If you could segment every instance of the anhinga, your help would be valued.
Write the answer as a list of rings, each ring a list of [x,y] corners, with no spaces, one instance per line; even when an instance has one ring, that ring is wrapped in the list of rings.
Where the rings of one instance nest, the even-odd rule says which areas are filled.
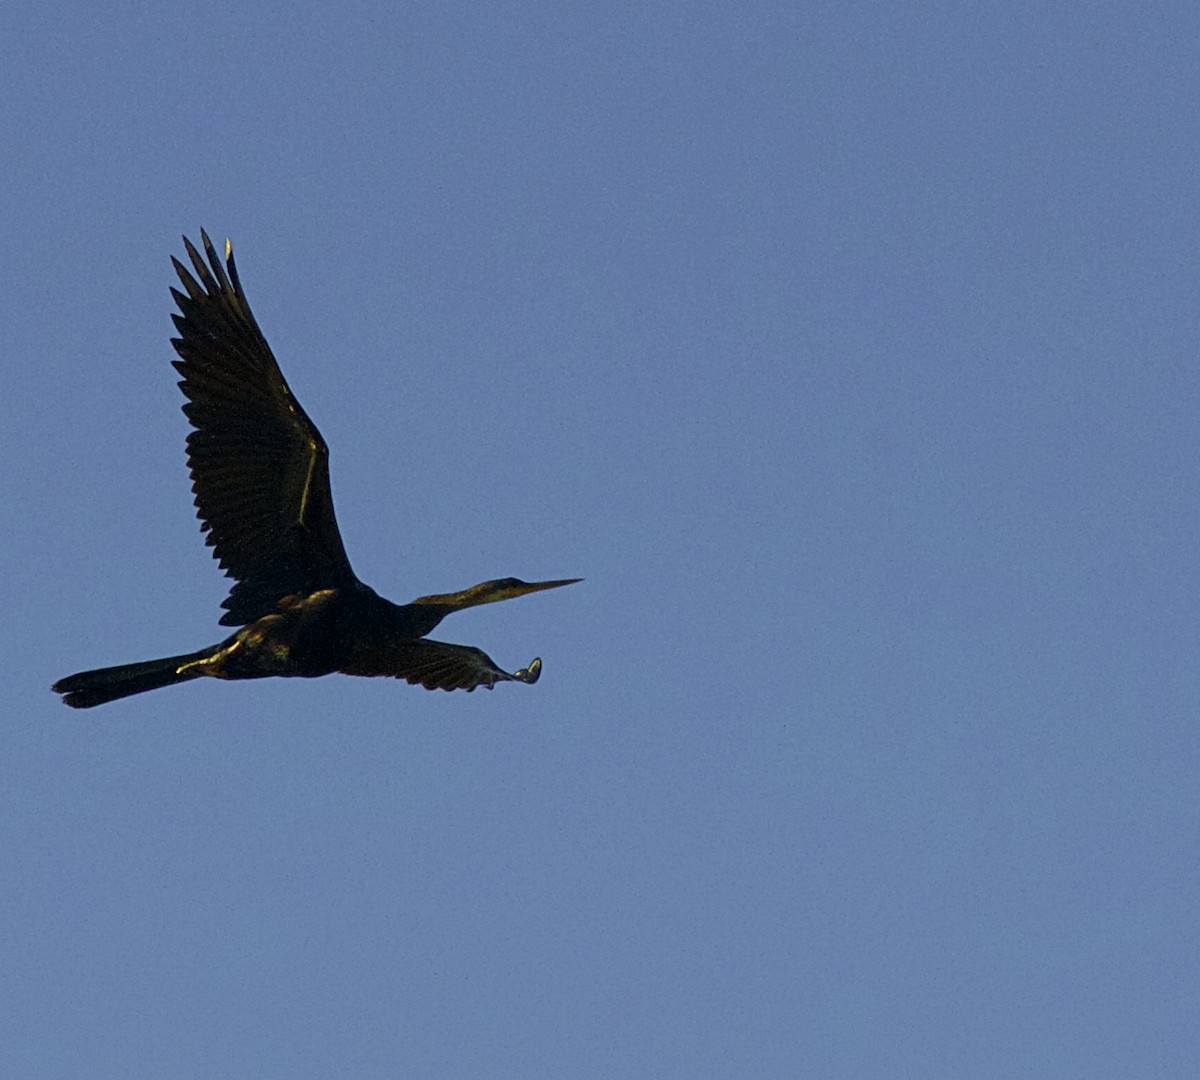
[[[187,451],[197,512],[221,568],[234,580],[220,624],[242,628],[220,643],[190,654],[78,673],[58,681],[53,687],[71,707],[83,708],[202,676],[230,679],[288,676],[313,677],[333,673],[401,678],[429,689],[473,689],[502,681],[537,682],[542,661],[508,674],[477,648],[425,638],[449,613],[575,582],[579,578],[530,583],[511,578],[489,581],[456,593],[423,596],[405,605],[392,604],[359,580],[351,569],[335,519],[330,486],[326,443],[289,388],[245,298],[228,240],[223,265],[203,229],[200,234],[208,263],[184,236],[194,275],[175,258],[171,260],[185,291],[170,290],[181,312],[172,317],[180,337],[172,339],[190,424]]]

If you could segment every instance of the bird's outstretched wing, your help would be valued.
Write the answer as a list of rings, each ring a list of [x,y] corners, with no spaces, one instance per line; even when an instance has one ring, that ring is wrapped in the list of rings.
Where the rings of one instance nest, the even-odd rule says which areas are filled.
[[[183,241],[196,276],[173,257],[172,262],[185,291],[170,290],[182,313],[172,317],[180,337],[171,339],[180,359],[172,363],[182,376],[180,386],[189,401],[183,408],[194,429],[187,439],[188,461],[199,519],[222,569],[237,582],[222,605],[229,610],[219,621],[226,625],[243,625],[267,613],[282,595],[306,593],[355,581],[336,522],[330,488],[327,444],[291,392],[245,298],[228,241],[223,266],[206,232],[200,231],[207,262],[185,236]]]
[[[418,639],[390,645],[377,656],[356,657],[349,667],[340,669],[344,675],[403,677],[408,683],[431,689],[447,690],[464,689],[471,692],[481,685],[491,690],[496,682],[517,681],[532,684],[539,679],[542,664],[540,659],[533,660],[528,667],[509,673],[501,669],[479,648],[424,639]]]

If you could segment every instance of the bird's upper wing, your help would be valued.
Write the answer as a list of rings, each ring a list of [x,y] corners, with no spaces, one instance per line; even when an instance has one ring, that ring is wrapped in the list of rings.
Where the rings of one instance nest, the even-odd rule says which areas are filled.
[[[198,515],[220,565],[236,582],[223,605],[229,611],[219,620],[226,625],[243,625],[270,611],[282,594],[305,593],[355,580],[337,527],[329,484],[328,449],[321,435],[292,394],[245,298],[228,241],[223,265],[206,233],[200,232],[207,263],[185,236],[184,243],[196,276],[173,257],[172,262],[185,291],[170,290],[182,314],[172,315],[179,337],[171,340],[180,358],[172,363],[183,377],[179,385],[188,399],[183,409],[194,429],[187,439],[188,461]]]
[[[536,682],[540,675],[541,661],[537,658],[527,667],[511,674],[501,669],[479,648],[424,639],[410,641],[390,644],[383,650],[369,656],[356,656],[348,666],[340,669],[343,674],[402,678],[411,684],[418,684],[429,690],[447,690],[464,689],[470,692],[482,685],[491,690],[496,682],[505,681]]]

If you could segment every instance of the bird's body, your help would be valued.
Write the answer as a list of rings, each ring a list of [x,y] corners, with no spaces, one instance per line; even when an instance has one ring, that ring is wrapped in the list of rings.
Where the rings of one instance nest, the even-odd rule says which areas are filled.
[[[201,233],[207,260],[184,238],[196,277],[173,259],[186,294],[171,290],[182,313],[173,317],[180,337],[173,340],[192,431],[186,444],[197,510],[219,563],[234,582],[220,623],[242,627],[220,643],[191,654],[79,673],[54,684],[68,706],[85,707],[202,676],[231,680],[279,676],[315,677],[335,673],[400,677],[430,689],[473,689],[500,681],[536,682],[541,660],[508,674],[477,648],[433,641],[424,637],[453,611],[572,583],[577,579],[530,583],[511,578],[489,581],[457,593],[426,596],[400,606],[383,598],[354,575],[345,552],[332,507],[326,443],[288,387],[244,297],[228,242],[223,266],[206,234]]]

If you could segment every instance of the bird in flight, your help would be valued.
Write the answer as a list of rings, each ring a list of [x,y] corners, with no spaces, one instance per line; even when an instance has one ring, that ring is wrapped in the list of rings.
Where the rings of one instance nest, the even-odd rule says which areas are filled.
[[[527,583],[512,577],[489,581],[455,593],[426,595],[400,606],[384,599],[357,578],[349,563],[334,514],[326,442],[291,391],[251,311],[240,282],[229,240],[222,263],[205,231],[200,232],[205,258],[185,236],[183,241],[193,270],[171,259],[184,291],[170,289],[181,313],[172,315],[179,336],[172,339],[188,421],[187,455],[198,518],[222,570],[234,580],[220,624],[241,628],[214,646],[178,656],[81,672],[60,680],[52,687],[70,707],[84,708],[203,676],[229,680],[281,676],[317,677],[332,673],[400,678],[431,690],[491,688],[499,681],[537,682],[541,659],[509,674],[478,648],[432,640],[426,637],[449,613],[572,583],[580,578]]]

